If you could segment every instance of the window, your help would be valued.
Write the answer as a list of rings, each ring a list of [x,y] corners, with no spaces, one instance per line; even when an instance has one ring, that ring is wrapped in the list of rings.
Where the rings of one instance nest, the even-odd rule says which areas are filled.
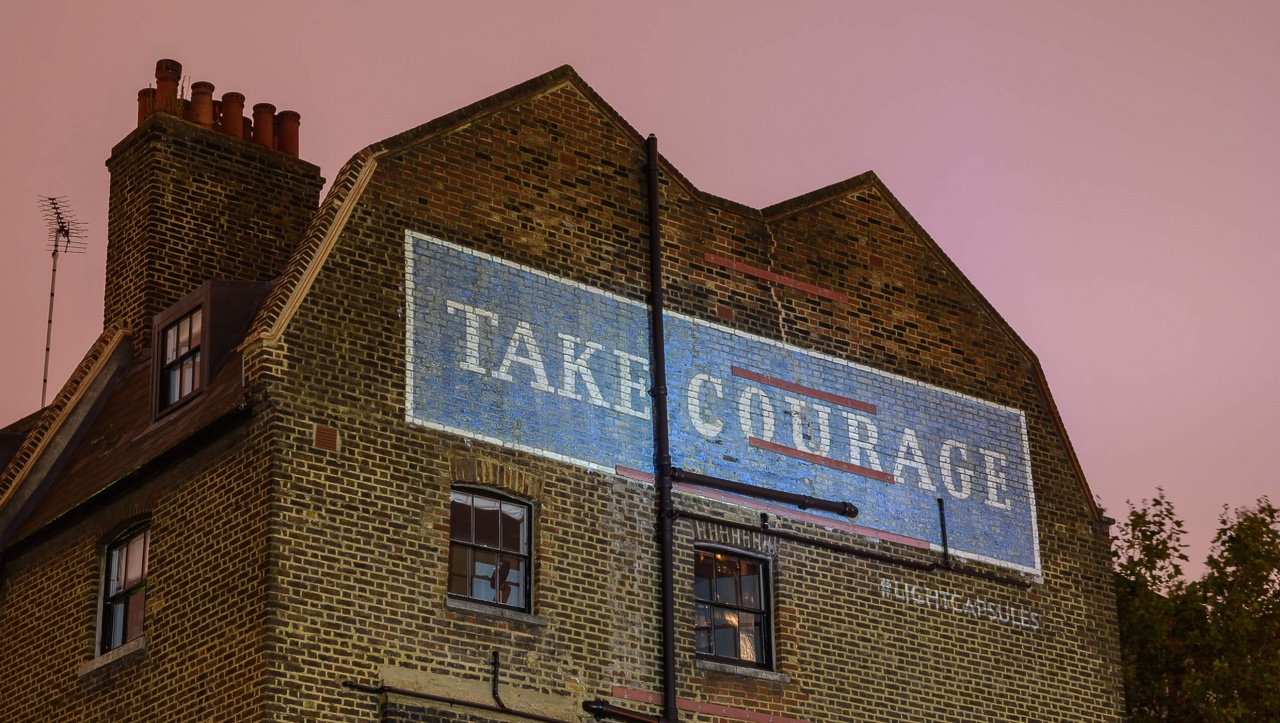
[[[174,322],[164,327],[161,335],[162,355],[160,359],[158,409],[164,410],[194,395],[202,386],[202,357],[201,353],[202,327],[202,310],[198,307]]]
[[[473,490],[456,489],[451,492],[451,534],[449,580],[449,595],[509,607],[528,612],[529,603],[530,559],[530,506],[524,503]]]
[[[149,530],[145,528],[134,528],[109,544],[106,550],[105,578],[103,588],[100,653],[106,653],[140,636],[143,631],[144,607],[146,594],[149,550]]]
[[[767,583],[767,563],[761,560],[713,550],[696,550],[694,569],[695,629],[696,652],[701,656],[760,667],[770,666],[769,607]]]

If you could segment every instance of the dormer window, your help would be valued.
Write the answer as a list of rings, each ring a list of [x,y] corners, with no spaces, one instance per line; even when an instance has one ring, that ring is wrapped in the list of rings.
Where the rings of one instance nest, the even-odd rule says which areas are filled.
[[[219,371],[231,352],[242,340],[247,327],[270,286],[270,282],[232,281],[208,281],[153,318],[151,416],[153,422],[197,403],[205,391],[218,386]]]
[[[202,350],[202,309],[198,307],[162,329],[161,336],[162,351],[158,403],[158,410],[163,411],[195,395],[203,387]]]

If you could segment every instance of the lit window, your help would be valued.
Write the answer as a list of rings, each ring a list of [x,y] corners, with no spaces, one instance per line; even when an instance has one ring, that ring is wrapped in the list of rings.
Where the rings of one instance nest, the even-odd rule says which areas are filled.
[[[202,386],[202,358],[201,354],[202,324],[202,310],[198,308],[164,328],[161,335],[162,353],[159,380],[159,409],[166,409],[194,395]]]
[[[135,528],[110,544],[106,551],[105,579],[103,583],[101,653],[108,652],[141,635],[143,631],[144,610],[148,569],[149,543],[149,530]]]
[[[451,494],[451,539],[449,581],[449,595],[528,611],[529,602],[530,552],[530,505],[469,490],[454,490]]]
[[[766,583],[767,565],[761,560],[717,551],[697,550],[694,565],[695,645],[698,655],[768,668],[770,661],[768,589]]]

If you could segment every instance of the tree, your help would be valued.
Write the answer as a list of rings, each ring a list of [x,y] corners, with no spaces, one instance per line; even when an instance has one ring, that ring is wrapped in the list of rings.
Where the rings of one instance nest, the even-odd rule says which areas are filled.
[[[1223,512],[1202,580],[1185,582],[1180,562],[1187,562],[1182,543],[1183,525],[1160,490],[1156,497],[1131,510],[1114,543],[1116,583],[1125,689],[1129,721],[1180,721],[1209,722],[1280,721],[1280,511],[1264,497],[1252,506]]]
[[[1265,496],[1253,506],[1224,512],[1206,565],[1208,569],[1196,588],[1206,612],[1204,624],[1196,638],[1196,671],[1187,681],[1186,689],[1200,699],[1205,721],[1280,721],[1280,512]]]
[[[1159,488],[1156,497],[1131,510],[1114,541],[1115,573],[1122,665],[1128,717],[1132,721],[1167,721],[1187,719],[1188,705],[1182,694],[1187,662],[1186,639],[1200,612],[1187,588],[1181,563],[1189,561],[1184,552],[1183,524]]]

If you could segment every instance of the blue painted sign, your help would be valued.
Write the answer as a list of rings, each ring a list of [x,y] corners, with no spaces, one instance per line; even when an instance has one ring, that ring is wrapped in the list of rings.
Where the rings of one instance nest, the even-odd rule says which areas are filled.
[[[861,510],[857,525],[941,547],[937,498],[946,503],[949,545],[953,553],[1038,575],[1040,571],[1035,508],[1025,418],[1020,411],[676,313],[665,317],[672,461],[684,469],[774,489],[854,502]],[[609,473],[630,469],[653,472],[652,424],[649,388],[647,307],[642,303],[410,231],[406,235],[407,337],[407,421]]]

